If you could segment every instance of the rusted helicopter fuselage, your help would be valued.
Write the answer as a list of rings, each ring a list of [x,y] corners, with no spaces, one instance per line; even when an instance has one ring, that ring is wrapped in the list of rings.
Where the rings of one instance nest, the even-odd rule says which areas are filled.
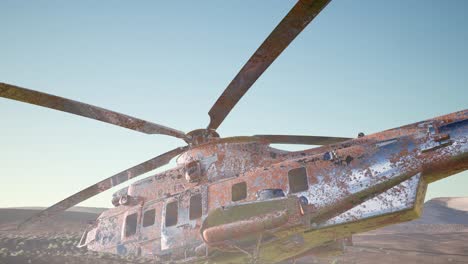
[[[427,184],[468,169],[468,109],[436,118],[339,143],[301,151],[289,152],[270,147],[266,141],[240,137],[219,139],[215,136],[201,140],[178,158],[177,167],[139,181],[116,193],[113,200],[116,207],[101,214],[94,225],[89,227],[80,244],[91,250],[110,252],[125,255],[139,255],[163,261],[230,263],[246,263],[252,259],[270,263],[310,253],[322,245],[324,253],[353,234],[413,219],[420,215]]]

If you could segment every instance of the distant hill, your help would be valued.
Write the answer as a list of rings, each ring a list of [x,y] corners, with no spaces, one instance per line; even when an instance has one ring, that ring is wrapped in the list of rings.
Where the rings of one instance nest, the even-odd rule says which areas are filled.
[[[460,197],[454,198],[436,198],[426,202],[424,206],[423,214],[421,218],[412,222],[420,224],[459,224],[468,225],[468,198]]]
[[[460,197],[455,197],[451,198],[445,197],[440,198],[435,198],[430,200],[425,203],[422,215],[420,218],[409,222],[388,226],[371,232],[370,233],[419,233],[430,233],[463,232],[468,231],[468,198]]]
[[[407,223],[416,224],[455,224],[468,225],[468,197],[443,197],[439,198],[435,198],[428,201],[424,204],[423,212],[420,218],[415,220]]]
[[[107,209],[103,208],[75,207],[62,213],[52,217],[42,222],[33,224],[24,228],[24,230],[14,230],[19,223],[44,209],[40,207],[24,207],[20,208],[4,208],[0,209],[0,232],[5,231],[19,233],[25,233],[37,235],[38,234],[55,234],[59,233],[76,234],[81,233],[90,221],[94,221],[99,215],[102,212]]]
[[[354,246],[348,248],[345,254],[337,258],[331,260],[337,263],[348,263],[371,264],[375,263],[377,258],[381,264],[402,263],[468,263],[468,198],[461,197],[449,198],[437,198],[427,201],[424,205],[422,216],[416,220],[400,224],[393,225],[373,231],[353,236],[353,240]],[[307,261],[299,263],[312,263]]]

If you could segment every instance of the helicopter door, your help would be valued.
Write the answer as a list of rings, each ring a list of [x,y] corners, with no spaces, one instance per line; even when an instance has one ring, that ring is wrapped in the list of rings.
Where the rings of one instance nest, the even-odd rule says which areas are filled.
[[[161,249],[161,220],[162,210],[164,205],[164,201],[152,202],[150,201],[145,204],[142,211],[142,218],[140,232],[141,244],[140,244],[142,256],[151,257],[160,253]]]
[[[141,213],[141,206],[130,208],[124,214],[124,218],[121,236],[121,244],[117,246],[118,254],[123,255],[140,255],[139,241],[138,240],[140,231]]]
[[[161,219],[161,251],[172,249],[179,248],[183,246],[183,230],[179,226],[183,224],[182,219],[179,214],[184,212],[180,208],[180,194],[167,199],[166,200],[163,207],[163,211]]]
[[[194,188],[170,198],[165,201],[161,222],[162,231],[161,234],[161,250],[170,250],[175,254],[182,254],[187,257],[194,254],[195,247],[201,244],[202,242],[198,232],[200,225],[201,227],[202,216],[205,215],[207,210],[206,187],[199,188]]]
[[[184,199],[186,207],[186,222],[184,235],[185,245],[185,251],[184,253],[186,257],[191,257],[195,256],[195,249],[199,246],[204,243],[200,235],[199,231],[202,224],[202,219],[207,213],[207,186],[202,186],[199,188],[192,189],[184,194]]]

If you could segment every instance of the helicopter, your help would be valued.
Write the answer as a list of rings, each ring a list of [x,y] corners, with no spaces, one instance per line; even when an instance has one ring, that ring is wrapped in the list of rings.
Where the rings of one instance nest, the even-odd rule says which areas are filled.
[[[222,138],[216,131],[234,107],[260,76],[295,38],[328,4],[330,0],[299,0],[242,68],[209,111],[210,121],[207,127],[186,133],[169,127],[80,102],[0,82],[0,96],[89,118],[148,134],[161,134],[182,139],[187,145],[169,151],[103,180],[68,197],[22,222],[18,228],[46,219],[122,183],[163,166],[176,158],[176,167],[140,180],[114,193],[111,200],[114,207],[104,212],[86,228],[78,245],[94,251],[108,252],[125,256],[132,255],[150,258],[163,263],[272,263],[304,256],[325,256],[343,252],[345,246],[352,244],[351,235],[414,219],[420,216],[428,184],[468,169],[468,109],[369,135],[361,133],[355,138],[300,135],[259,135]],[[287,151],[274,148],[270,144],[296,144],[320,146],[298,151]]]

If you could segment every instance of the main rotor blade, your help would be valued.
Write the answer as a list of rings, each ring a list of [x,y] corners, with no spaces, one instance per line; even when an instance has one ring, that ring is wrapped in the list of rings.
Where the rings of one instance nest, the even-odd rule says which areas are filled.
[[[133,117],[122,114],[109,110],[87,104],[72,100],[20,87],[4,83],[0,83],[0,96],[6,98],[45,107],[82,116],[115,125],[134,130],[148,134],[163,134],[183,139],[188,142],[188,137],[184,132]]]
[[[21,223],[18,227],[19,228],[23,226],[51,216],[66,210],[77,204],[111,188],[147,172],[149,172],[164,165],[168,164],[171,159],[185,151],[190,147],[186,146],[184,147],[180,147],[165,153],[154,158],[139,164],[131,168],[114,175],[86,188],[59,202],[33,216]]]
[[[295,5],[271,33],[231,82],[209,111],[210,120],[209,129],[217,129],[229,113],[247,91],[261,75],[273,62],[281,53],[295,38],[319,13],[331,0],[300,0]]]
[[[254,135],[254,137],[260,138],[264,139],[273,144],[293,144],[316,145],[326,145],[333,144],[345,141],[352,139],[353,138],[335,137],[315,136],[293,135]]]

